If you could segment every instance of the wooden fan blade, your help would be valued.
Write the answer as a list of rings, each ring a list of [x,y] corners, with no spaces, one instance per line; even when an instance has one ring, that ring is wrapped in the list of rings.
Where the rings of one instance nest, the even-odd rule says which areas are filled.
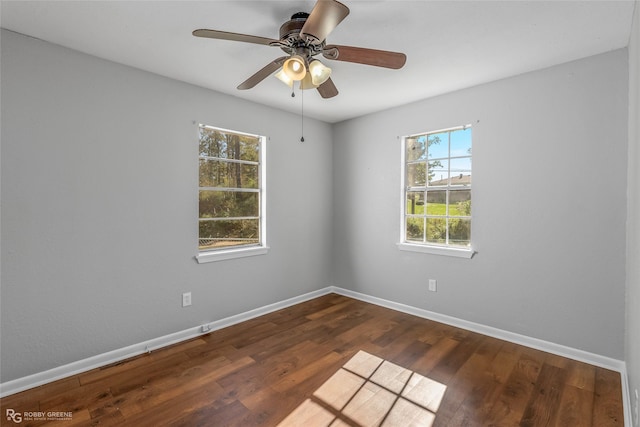
[[[206,29],[197,29],[192,32],[193,36],[200,37],[218,39],[234,41],[238,41],[264,45],[268,45],[274,42],[279,42],[277,40],[256,36],[242,34],[222,31]]]
[[[299,35],[301,39],[315,45],[320,44],[324,41],[330,32],[334,30],[337,26],[349,13],[349,8],[343,4],[335,0],[318,0],[301,30]]]
[[[326,98],[331,98],[335,96],[339,93],[331,78],[327,80],[321,85],[317,88],[317,90],[321,96],[323,98],[328,99]]]
[[[342,61],[357,63],[395,69],[399,69],[403,67],[406,62],[406,55],[402,53],[349,46],[333,45],[327,45],[323,50],[323,56],[328,59]]]
[[[238,86],[237,89],[244,90],[252,88],[269,76],[281,67],[284,62],[288,57],[287,56],[283,56],[271,62],[261,69]]]

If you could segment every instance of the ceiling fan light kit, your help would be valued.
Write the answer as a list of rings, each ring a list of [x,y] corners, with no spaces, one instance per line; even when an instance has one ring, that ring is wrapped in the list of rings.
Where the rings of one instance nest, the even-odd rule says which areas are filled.
[[[282,69],[285,74],[293,81],[300,81],[304,78],[307,73],[307,63],[306,58],[298,54],[294,54],[289,57],[284,63]]]
[[[303,90],[314,89],[318,87],[320,85],[315,84],[312,79],[310,73],[306,73],[305,77],[300,81],[300,89]]]
[[[331,79],[332,70],[313,56],[321,54],[327,59],[395,69],[403,68],[407,57],[403,53],[340,45],[326,45],[326,38],[349,13],[348,7],[335,0],[317,0],[311,13],[299,12],[291,16],[280,28],[278,40],[255,36],[216,30],[200,29],[193,31],[193,36],[259,44],[281,48],[287,55],[269,63],[238,86],[240,90],[250,89],[272,74],[292,88],[294,81],[300,81],[301,90],[316,88],[323,98],[331,98],[337,95],[338,91]]]
[[[284,71],[285,70],[281,68],[278,72],[274,74],[274,77],[278,78],[278,79],[291,88],[293,87],[294,80],[289,77]]]
[[[318,86],[324,83],[330,77],[332,70],[328,67],[323,64],[317,59],[313,59],[309,65],[309,73],[314,85]]]

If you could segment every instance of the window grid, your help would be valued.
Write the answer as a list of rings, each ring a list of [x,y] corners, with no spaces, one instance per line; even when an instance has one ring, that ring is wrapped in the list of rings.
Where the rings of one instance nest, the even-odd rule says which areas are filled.
[[[470,126],[459,127],[416,135],[403,138],[403,181],[404,185],[403,196],[403,225],[402,234],[404,243],[462,248],[471,246],[470,230],[471,226],[471,142],[469,133],[468,155],[452,154],[452,133],[460,131],[470,131]],[[446,135],[446,141],[436,141],[435,144],[446,143],[447,151],[438,156],[431,157],[430,149],[434,135]],[[409,141],[421,141],[424,147],[425,154],[416,159],[409,159]],[[446,177],[434,180],[432,175],[432,166],[441,166],[446,162],[446,168],[439,169],[433,168]],[[468,168],[452,167],[452,163],[463,163],[468,161]],[[424,170],[424,177],[419,177],[417,183],[415,175]],[[439,234],[440,238],[429,237]],[[468,172],[468,176],[464,177],[464,172]]]
[[[260,246],[264,244],[264,219],[263,174],[262,153],[264,149],[264,137],[225,130],[204,125],[200,125],[200,152],[199,156],[200,170],[199,198],[200,202],[199,229],[199,251],[215,251],[253,246]],[[255,140],[257,160],[251,160],[208,155],[204,154],[202,145],[204,133],[218,133],[221,140],[232,138]],[[247,172],[247,178],[255,183],[247,187],[241,187],[229,185],[219,186],[220,182],[215,182],[216,185],[203,185],[203,162],[213,162],[218,175],[222,172],[229,171],[228,167],[235,166],[238,174],[243,174],[237,169],[244,165],[254,167],[254,171]],[[223,199],[236,199],[235,204],[245,203],[249,207],[237,206],[232,204],[231,208],[219,206],[214,202],[203,208],[203,199],[210,195],[215,199],[216,193],[223,195]],[[233,155],[242,157],[242,141],[236,141],[236,151]],[[243,194],[248,195],[255,194],[255,200],[248,199],[237,202],[238,196]],[[248,209],[252,212],[239,212],[229,213],[233,208],[241,210]],[[230,150],[228,145],[224,151],[228,155]],[[215,180],[215,178],[204,176],[206,180]],[[207,171],[205,166],[205,175]]]

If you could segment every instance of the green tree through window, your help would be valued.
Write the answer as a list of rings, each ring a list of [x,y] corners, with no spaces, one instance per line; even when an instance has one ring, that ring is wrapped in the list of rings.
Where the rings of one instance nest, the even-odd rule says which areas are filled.
[[[222,249],[241,246],[252,246],[261,244],[261,227],[262,213],[261,153],[263,142],[262,137],[214,128],[209,126],[199,125],[199,247],[200,251]]]

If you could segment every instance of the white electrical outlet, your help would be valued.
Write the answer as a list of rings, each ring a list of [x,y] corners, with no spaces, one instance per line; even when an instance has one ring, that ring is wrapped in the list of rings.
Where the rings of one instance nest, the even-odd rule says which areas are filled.
[[[429,279],[428,286],[428,290],[432,292],[436,292],[437,290],[437,280],[433,279]]]
[[[187,292],[182,294],[182,307],[192,306],[192,297],[191,292]]]

